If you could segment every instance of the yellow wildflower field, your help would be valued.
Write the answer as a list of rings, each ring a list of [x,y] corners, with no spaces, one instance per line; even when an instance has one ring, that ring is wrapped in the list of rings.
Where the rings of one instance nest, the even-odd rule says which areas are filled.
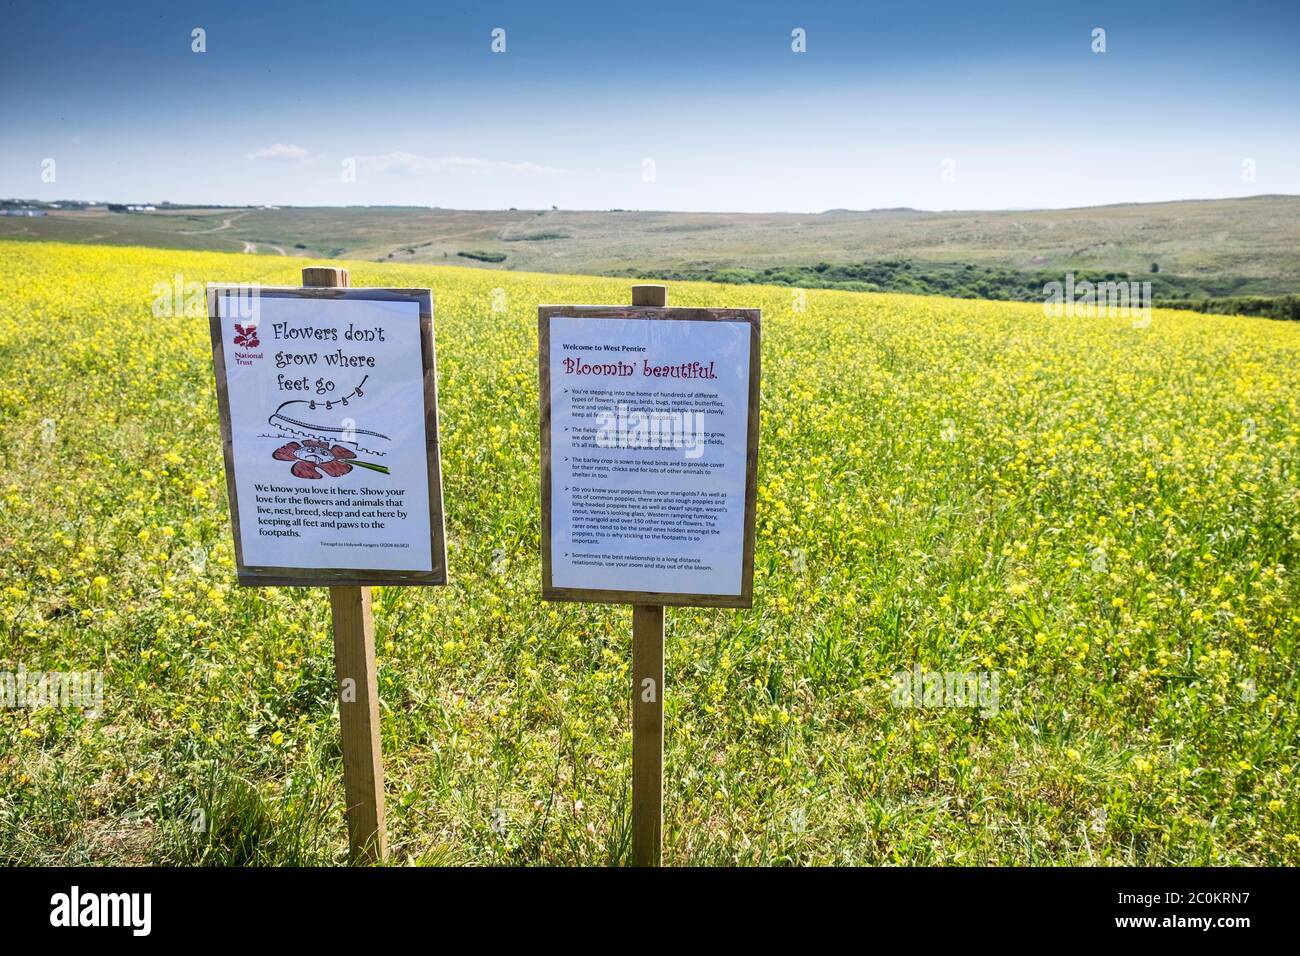
[[[670,288],[672,304],[763,309],[762,439],[753,611],[671,610],[667,616],[664,863],[671,864],[1300,864],[1300,680],[1300,324],[1155,310],[1149,325],[1124,318],[1049,318],[1038,305],[764,287],[681,283]],[[0,709],[0,862],[327,863],[347,852],[327,597],[321,590],[236,588],[202,282],[296,285],[304,259],[0,241],[0,672],[103,672],[102,712],[29,706]],[[353,286],[428,286],[434,290],[450,586],[375,591],[390,838],[396,862],[513,864],[622,863],[630,856],[629,610],[540,602],[536,310],[538,303],[627,303],[632,280],[348,262]],[[916,673],[993,675],[996,695],[978,706],[930,706],[897,690]]]

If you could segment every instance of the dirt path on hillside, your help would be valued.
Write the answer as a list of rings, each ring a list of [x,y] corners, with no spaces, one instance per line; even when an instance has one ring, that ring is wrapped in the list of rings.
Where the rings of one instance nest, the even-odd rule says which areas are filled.
[[[247,215],[249,211],[245,211],[224,219],[221,224],[210,229],[180,232],[181,235],[203,235],[225,230],[232,227],[233,222]]]

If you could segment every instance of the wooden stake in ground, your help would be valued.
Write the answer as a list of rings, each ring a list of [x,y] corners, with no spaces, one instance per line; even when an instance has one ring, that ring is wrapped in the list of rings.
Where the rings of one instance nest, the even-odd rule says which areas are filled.
[[[662,828],[663,705],[664,685],[664,610],[662,604],[633,607],[633,796],[632,800],[633,860],[636,866],[658,866],[661,860]],[[635,285],[632,290],[632,304],[636,306],[667,307],[667,291],[665,285]]]
[[[664,610],[662,606],[633,606],[633,791],[632,812],[634,864],[638,866],[658,866],[660,862],[662,834],[663,689],[664,661]]]
[[[638,867],[662,864],[665,606],[752,608],[754,536],[757,493],[761,313],[758,309],[670,308],[664,285],[635,285],[631,305],[548,304],[538,306],[538,342],[542,599],[547,601],[628,604],[633,608],[631,860]],[[569,396],[574,375],[635,375],[637,358],[609,365],[584,363],[567,352],[591,349],[632,349],[646,353],[642,369],[649,402],[677,406],[693,387],[655,381],[669,376],[720,380],[703,385],[716,400],[707,407],[717,417],[714,434],[727,436],[727,448],[703,463],[710,477],[710,497],[731,517],[718,542],[710,541],[706,573],[680,572],[676,558],[689,565],[699,548],[677,535],[647,534],[659,542],[647,545],[647,552],[667,555],[663,563],[626,561],[591,570],[592,559],[610,556],[563,550],[602,537],[602,506],[589,507],[605,490],[626,491],[629,499],[676,495],[687,503],[697,490],[678,482],[649,479],[643,489],[637,480],[594,473],[587,450],[592,444],[589,396],[610,395],[609,386],[594,385],[582,402]],[[610,507],[611,539],[625,517],[633,524],[668,520],[630,514],[638,503]],[[620,448],[677,447],[674,443],[646,445],[628,435]],[[638,568],[626,576],[606,573],[616,567]],[[674,396],[677,402],[658,402],[659,393]],[[736,440],[745,435],[743,459]],[[696,427],[703,443],[703,422]],[[628,461],[643,462],[634,452]]]
[[[382,862],[387,858],[383,767],[380,739],[374,632],[370,587],[330,586],[330,594],[341,729],[346,807],[352,861],[365,863]],[[302,270],[303,287],[348,287],[349,281],[346,268],[309,267]]]

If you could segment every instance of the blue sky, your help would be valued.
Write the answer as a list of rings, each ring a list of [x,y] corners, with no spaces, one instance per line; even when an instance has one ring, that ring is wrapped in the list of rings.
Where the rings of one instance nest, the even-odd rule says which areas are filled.
[[[1300,3],[1202,3],[762,2],[518,3],[514,2],[236,3],[16,3],[0,9],[0,196],[302,205],[401,204],[473,208],[534,207],[817,211],[835,207],[1030,208],[1300,191]],[[191,52],[193,28],[206,30],[206,53]],[[807,53],[791,51],[794,28],[806,30]],[[1092,53],[1092,30],[1106,30],[1106,53]],[[505,53],[491,52],[493,29],[505,29]],[[41,182],[41,163],[55,159],[56,182]],[[351,159],[355,182],[342,174]]]

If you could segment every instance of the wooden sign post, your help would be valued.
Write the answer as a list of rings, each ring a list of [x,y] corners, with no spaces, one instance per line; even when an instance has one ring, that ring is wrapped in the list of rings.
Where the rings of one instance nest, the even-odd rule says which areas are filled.
[[[445,585],[447,574],[439,449],[432,297],[428,289],[351,289],[344,268],[303,268],[303,289],[209,286],[209,312],[225,464],[240,585],[328,586],[330,595],[351,859],[355,862],[381,862],[388,857],[371,585]]]
[[[633,655],[632,659],[633,723],[633,776],[632,799],[633,860],[636,866],[659,866],[662,841],[662,804],[664,661],[664,610],[662,605],[633,605]]]
[[[384,777],[381,748],[372,600],[370,587],[347,585],[329,587],[339,704],[342,755],[344,766],[345,810],[349,831],[349,844],[354,859],[365,862],[386,861],[388,853]],[[302,269],[303,287],[344,288],[350,286],[347,269],[311,267]],[[345,679],[354,681],[355,697],[344,704],[342,690]]]
[[[633,861],[636,866],[656,866],[660,864],[662,841],[662,804],[664,661],[664,605],[633,605],[632,697],[633,753],[632,818],[633,834]],[[642,284],[632,288],[632,306],[666,308],[668,303],[667,288],[663,285]]]
[[[659,866],[662,843],[664,605],[751,608],[759,421],[760,311],[745,309],[669,309],[664,285],[634,285],[631,306],[548,305],[539,307],[539,356],[543,599],[631,604],[633,609],[632,700],[633,757],[632,858],[635,865]]]

